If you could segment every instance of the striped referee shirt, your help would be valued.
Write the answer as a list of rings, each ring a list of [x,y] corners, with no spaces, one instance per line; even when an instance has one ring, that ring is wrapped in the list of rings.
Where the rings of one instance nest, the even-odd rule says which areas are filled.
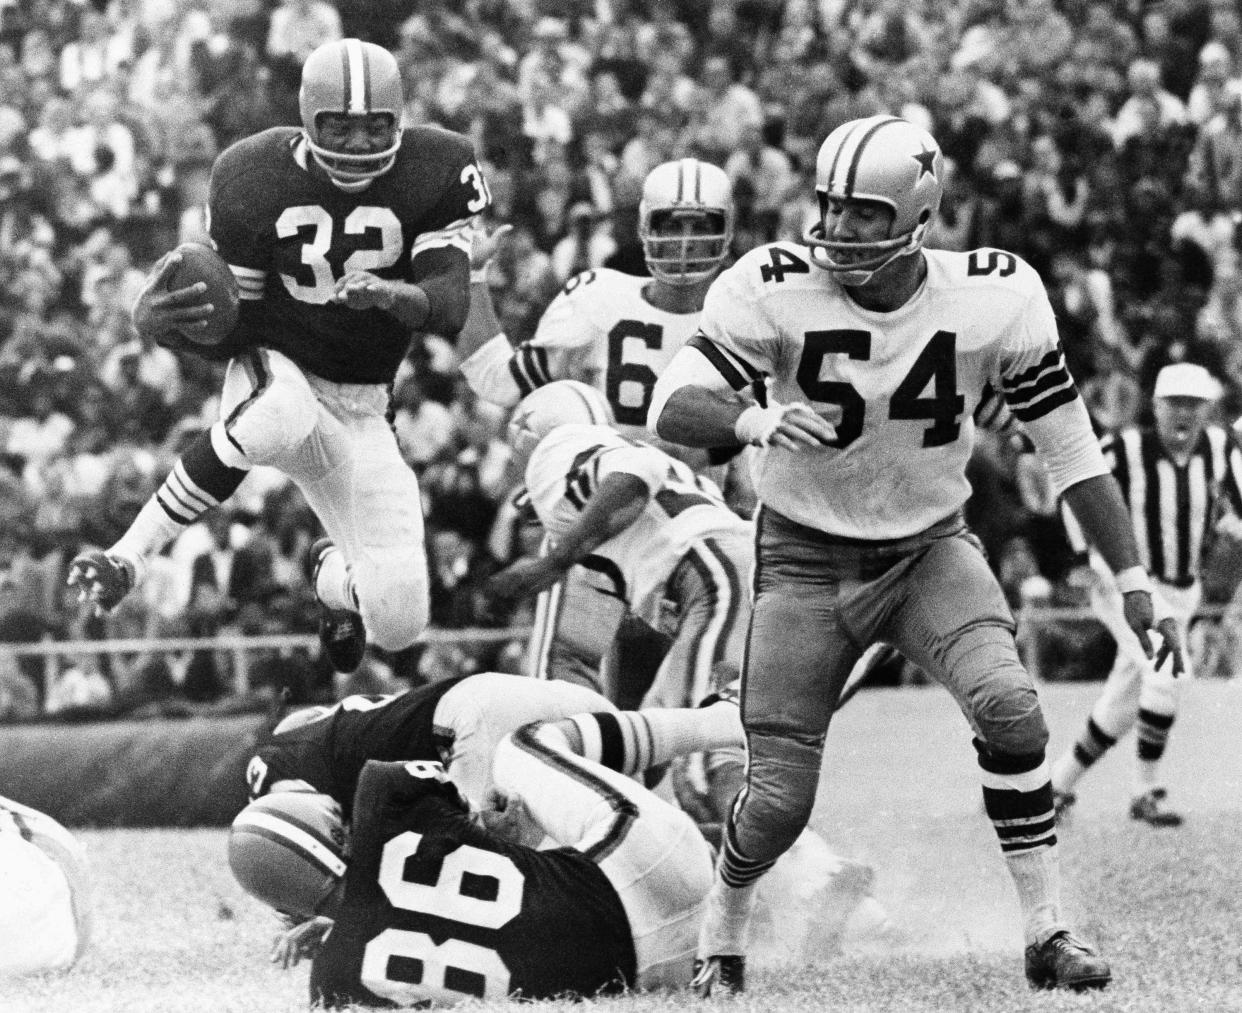
[[[1242,452],[1221,427],[1210,425],[1206,427],[1184,464],[1178,464],[1167,452],[1157,432],[1151,428],[1128,428],[1104,437],[1101,444],[1105,459],[1117,480],[1129,510],[1142,563],[1156,579],[1176,587],[1187,587],[1196,582],[1216,523],[1229,510],[1242,516]]]

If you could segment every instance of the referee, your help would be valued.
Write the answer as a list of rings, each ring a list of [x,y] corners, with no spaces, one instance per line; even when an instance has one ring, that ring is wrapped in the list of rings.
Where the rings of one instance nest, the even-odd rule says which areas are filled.
[[[1215,534],[1242,539],[1242,452],[1223,428],[1206,421],[1222,388],[1202,366],[1182,363],[1164,367],[1158,374],[1153,394],[1153,428],[1128,427],[1103,439],[1103,451],[1126,499],[1143,563],[1155,581],[1158,616],[1162,605],[1177,623],[1183,644],[1187,644],[1187,626],[1200,601],[1200,569]],[[1159,778],[1159,767],[1177,711],[1180,673],[1168,665],[1158,667],[1146,657],[1122,616],[1122,593],[1130,579],[1146,579],[1143,573],[1121,573],[1114,579],[1094,553],[1091,565],[1097,576],[1090,593],[1092,609],[1117,641],[1116,661],[1076,743],[1053,764],[1052,781],[1056,813],[1062,818],[1076,800],[1074,789],[1081,776],[1120,738],[1137,724],[1137,758],[1130,810],[1132,819],[1162,828],[1181,825],[1182,815],[1164,805],[1167,793]],[[1067,514],[1067,525],[1075,537],[1072,515]]]

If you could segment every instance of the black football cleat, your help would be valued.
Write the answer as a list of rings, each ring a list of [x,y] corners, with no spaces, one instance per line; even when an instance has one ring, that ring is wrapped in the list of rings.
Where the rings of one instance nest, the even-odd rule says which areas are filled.
[[[324,651],[335,671],[346,675],[355,672],[364,658],[366,647],[366,630],[360,613],[354,610],[332,608],[320,601],[320,614],[318,632],[320,641]],[[317,589],[317,578],[324,556],[335,547],[329,538],[320,538],[311,546],[310,555],[314,563],[311,579],[312,587]]]
[[[94,606],[96,614],[101,615],[113,611],[133,588],[136,582],[136,575],[131,563],[97,549],[83,552],[72,560],[67,579],[68,585],[79,588],[79,601]]]
[[[1130,805],[1130,816],[1133,820],[1146,823],[1154,827],[1177,827],[1183,823],[1183,816],[1176,811],[1165,808],[1163,803],[1168,794],[1165,788],[1154,788],[1135,798]]]
[[[1069,931],[1061,930],[1041,944],[1028,946],[1025,952],[1025,972],[1030,987],[1040,989],[1067,989],[1075,991],[1104,988],[1111,980],[1111,971],[1107,962],[1090,947],[1076,938]]]
[[[716,989],[720,995],[739,995],[745,990],[745,957],[738,955],[715,955],[704,959],[695,959],[693,967],[693,976],[688,988],[699,998],[709,998]]]

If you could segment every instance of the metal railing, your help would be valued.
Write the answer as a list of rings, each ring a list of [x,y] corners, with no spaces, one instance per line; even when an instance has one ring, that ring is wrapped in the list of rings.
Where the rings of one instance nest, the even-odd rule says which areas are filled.
[[[305,651],[313,655],[321,647],[316,634],[278,634],[250,636],[230,635],[200,638],[193,637],[59,641],[48,638],[36,643],[0,643],[0,658],[43,657],[43,690],[50,688],[60,671],[62,660],[77,655],[113,655],[138,653],[223,652],[231,656],[234,692],[245,695],[250,689],[249,667],[252,654],[264,651]],[[531,636],[531,627],[502,628],[427,629],[419,639],[421,644],[523,642]],[[1039,627],[1068,622],[1099,622],[1092,610],[1086,607],[1039,607],[1020,610],[1016,616],[1023,637],[1030,638],[1038,632]],[[1202,606],[1196,614],[1196,620],[1219,620],[1226,610],[1224,606]]]

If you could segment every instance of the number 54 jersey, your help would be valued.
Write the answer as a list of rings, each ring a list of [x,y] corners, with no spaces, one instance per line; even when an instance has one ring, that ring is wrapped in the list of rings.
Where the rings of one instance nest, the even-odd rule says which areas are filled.
[[[345,897],[333,928],[313,963],[310,982],[312,1003],[327,1005],[450,1005],[474,998],[497,1002],[513,994],[528,999],[616,992],[634,983],[637,973],[631,926],[616,890],[594,861],[572,848],[538,851],[495,838],[472,823],[457,792],[437,764],[369,763],[362,773],[354,807],[354,827]]]
[[[861,308],[832,275],[809,264],[805,247],[780,242],[752,250],[719,277],[707,295],[699,334],[689,342],[715,367],[720,383],[739,391],[764,375],[769,396],[778,403],[804,402],[837,425],[833,445],[795,452],[776,447],[760,449],[752,465],[756,491],[763,504],[800,523],[841,537],[874,540],[914,535],[961,508],[971,491],[964,472],[973,446],[973,412],[984,397],[998,391],[1042,449],[1063,439],[1081,440],[1091,427],[1060,348],[1054,314],[1038,273],[1014,255],[989,248],[965,253],[926,249],[927,279],[908,303],[889,313]]]

